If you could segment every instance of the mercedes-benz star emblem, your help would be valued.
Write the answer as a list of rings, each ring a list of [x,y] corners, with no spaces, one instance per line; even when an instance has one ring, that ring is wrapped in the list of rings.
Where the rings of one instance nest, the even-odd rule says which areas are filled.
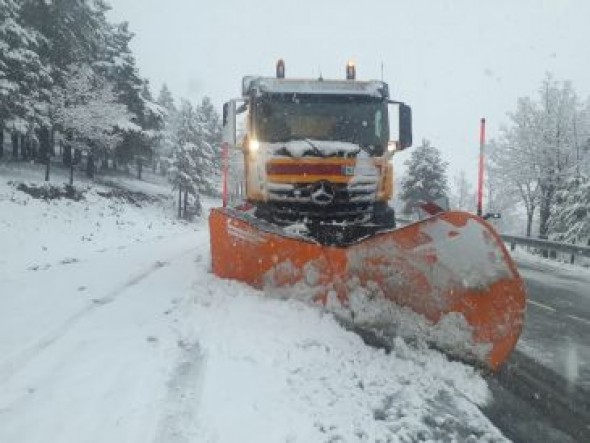
[[[311,185],[311,190],[310,195],[311,199],[315,204],[323,206],[327,205],[333,202],[335,195],[335,191],[333,187],[329,182],[325,181],[320,181]]]

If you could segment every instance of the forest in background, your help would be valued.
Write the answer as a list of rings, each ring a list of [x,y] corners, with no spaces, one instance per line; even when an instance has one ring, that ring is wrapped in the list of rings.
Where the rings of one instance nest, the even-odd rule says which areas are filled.
[[[181,211],[192,205],[198,207],[198,193],[217,193],[219,163],[220,119],[209,98],[205,97],[196,106],[183,98],[178,105],[165,84],[155,98],[148,80],[141,76],[130,45],[133,35],[127,23],[111,23],[106,15],[110,8],[108,2],[101,0],[0,0],[0,158],[12,161],[29,161],[42,165],[46,181],[50,179],[50,165],[60,164],[70,169],[70,186],[74,180],[74,171],[83,170],[89,177],[109,169],[129,170],[132,165],[140,178],[144,167],[149,167],[168,177],[183,199]]]
[[[484,199],[484,212],[498,214],[509,223],[498,222],[502,229],[516,229],[517,233],[590,246],[590,100],[581,100],[570,81],[557,81],[549,73],[539,87],[537,97],[519,97],[515,110],[508,113],[508,119],[501,129],[500,134],[486,145],[486,165]],[[424,139],[414,150],[407,163],[408,173],[402,178],[400,197],[404,201],[403,212],[410,214],[418,202],[449,199],[451,208],[475,213],[477,196],[475,187],[467,180],[465,172],[461,170],[450,185],[447,174],[448,163],[444,161],[440,150]]]
[[[70,186],[74,180],[74,171],[80,170],[89,176],[112,169],[127,170],[132,167],[140,179],[144,166],[169,178],[179,197],[178,212],[181,217],[199,212],[199,193],[217,194],[219,186],[221,127],[220,117],[208,96],[196,105],[185,99],[176,100],[165,84],[155,98],[148,81],[140,75],[130,43],[134,37],[127,23],[112,23],[105,17],[111,6],[104,0],[0,0],[0,157],[7,161],[30,161],[42,165],[46,180],[50,179],[50,166],[58,164],[70,169]],[[575,243],[589,243],[590,232],[590,103],[579,98],[571,82],[557,80],[548,74],[535,97],[520,97],[499,135],[486,146],[487,155],[485,212],[501,213],[506,226],[521,222],[523,233]],[[426,139],[414,149],[399,194],[405,212],[410,213],[419,201],[449,199],[451,208],[476,212],[475,188],[461,171],[449,184],[446,163],[438,150]]]

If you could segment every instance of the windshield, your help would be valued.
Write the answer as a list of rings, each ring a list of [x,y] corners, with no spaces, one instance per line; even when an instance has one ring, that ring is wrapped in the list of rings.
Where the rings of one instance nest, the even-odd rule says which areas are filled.
[[[379,155],[387,144],[389,137],[389,130],[387,122],[387,104],[380,100],[364,97],[304,96],[291,94],[266,96],[256,103],[254,115],[254,121],[257,137],[260,141],[275,142],[282,142],[305,139],[348,142],[356,144],[365,149],[369,149],[373,155]]]

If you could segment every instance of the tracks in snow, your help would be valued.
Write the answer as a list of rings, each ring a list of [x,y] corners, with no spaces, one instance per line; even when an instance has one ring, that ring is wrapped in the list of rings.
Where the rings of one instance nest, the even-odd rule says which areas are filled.
[[[12,377],[23,369],[34,359],[57,342],[63,337],[76,325],[83,319],[100,309],[112,303],[122,296],[127,291],[152,275],[159,270],[166,266],[172,261],[180,258],[194,251],[194,247],[174,255],[166,261],[156,261],[148,267],[137,273],[101,297],[92,299],[87,305],[70,316],[58,326],[48,333],[39,339],[32,345],[20,352],[18,356],[0,365],[0,386],[5,385]]]
[[[198,342],[186,343],[181,341],[178,346],[183,350],[168,382],[164,410],[157,427],[154,443],[187,443],[195,440],[198,436],[198,431],[195,426],[195,419],[199,406],[206,361]]]

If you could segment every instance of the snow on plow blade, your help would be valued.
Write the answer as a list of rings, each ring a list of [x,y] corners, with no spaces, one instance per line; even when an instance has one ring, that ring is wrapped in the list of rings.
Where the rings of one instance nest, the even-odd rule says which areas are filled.
[[[210,218],[212,269],[217,276],[241,281],[275,295],[302,299],[324,305],[337,316],[352,322],[356,326],[410,337],[423,338],[449,354],[496,370],[509,357],[521,332],[526,304],[524,285],[502,241],[487,223],[471,214],[460,212],[447,212],[396,230],[381,232],[346,246],[325,246],[264,223],[244,212],[227,208],[211,210]]]

